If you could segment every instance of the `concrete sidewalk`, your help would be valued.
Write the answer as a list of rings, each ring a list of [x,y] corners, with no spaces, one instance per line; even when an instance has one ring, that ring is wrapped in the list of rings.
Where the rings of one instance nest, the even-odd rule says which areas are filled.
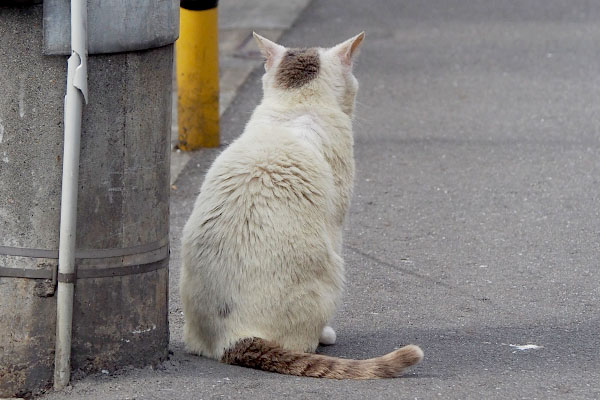
[[[220,149],[195,152],[177,177],[171,203],[171,359],[156,368],[109,371],[75,382],[68,392],[48,394],[47,399],[389,399],[600,399],[600,267],[600,210],[600,83],[599,66],[600,6],[584,0],[482,1],[455,0],[405,1],[312,0],[280,42],[288,46],[333,45],[365,29],[367,36],[355,72],[361,84],[355,127],[357,172],[355,192],[346,230],[344,253],[348,274],[346,296],[334,322],[339,343],[318,351],[351,359],[377,356],[409,342],[419,344],[425,350],[425,360],[402,379],[371,381],[334,381],[291,377],[240,368],[189,355],[183,351],[181,310],[178,292],[180,234],[199,189],[204,173]],[[261,69],[252,71],[223,115],[222,127],[224,143],[238,136],[261,95]]]

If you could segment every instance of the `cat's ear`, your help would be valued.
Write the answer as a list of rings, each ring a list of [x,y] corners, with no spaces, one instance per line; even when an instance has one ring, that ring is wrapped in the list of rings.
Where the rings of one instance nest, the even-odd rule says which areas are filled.
[[[347,65],[351,65],[353,60],[356,56],[365,36],[365,32],[364,31],[359,34],[339,44],[332,48],[335,53],[341,60],[343,64]]]
[[[257,42],[259,48],[262,54],[265,58],[265,70],[269,70],[272,66],[275,59],[279,56],[284,54],[286,50],[284,47],[261,36],[254,32],[253,31],[253,35]]]

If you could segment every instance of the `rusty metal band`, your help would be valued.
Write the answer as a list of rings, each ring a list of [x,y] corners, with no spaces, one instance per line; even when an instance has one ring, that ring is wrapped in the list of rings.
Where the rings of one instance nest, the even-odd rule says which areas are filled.
[[[167,268],[168,264],[157,262],[167,258],[169,254],[169,240],[167,236],[159,241],[139,246],[115,249],[89,249],[76,251],[77,267],[76,273],[69,274],[57,273],[57,266],[50,266],[45,268],[35,269],[0,267],[0,277],[7,277],[37,279],[51,279],[60,282],[71,283],[78,279],[109,277],[131,275],[155,271],[160,269]],[[8,247],[0,247],[0,255],[18,256],[25,257],[58,259],[57,251],[34,249],[8,248],[11,251],[3,251]],[[55,253],[55,257],[45,256],[50,252]]]
[[[49,268],[41,269],[34,269],[12,268],[0,267],[0,277],[26,278],[33,279],[53,279],[53,269]]]
[[[76,250],[75,259],[96,259],[125,256],[134,254],[138,254],[155,250],[168,244],[169,240],[168,236],[157,241],[142,245],[124,248],[94,249],[82,249]],[[0,255],[17,256],[35,258],[41,258],[58,259],[58,250],[52,250],[16,247],[0,246]]]

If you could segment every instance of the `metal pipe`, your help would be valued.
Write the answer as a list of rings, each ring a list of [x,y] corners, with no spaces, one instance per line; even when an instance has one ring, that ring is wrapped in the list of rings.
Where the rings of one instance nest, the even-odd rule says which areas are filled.
[[[57,314],[54,383],[54,389],[60,389],[68,385],[70,378],[70,366],[73,301],[75,274],[75,251],[78,181],[82,111],[83,102],[87,102],[87,7],[86,0],[71,0],[71,55],[68,60],[64,123],[65,127],[61,205],[59,249],[59,267],[57,297]]]

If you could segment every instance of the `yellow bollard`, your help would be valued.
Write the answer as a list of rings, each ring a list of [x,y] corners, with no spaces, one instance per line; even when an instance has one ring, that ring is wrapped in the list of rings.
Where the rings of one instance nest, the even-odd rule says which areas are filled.
[[[218,25],[217,0],[207,1],[182,0],[180,12],[180,36],[176,43],[177,63],[179,148],[183,150],[193,150],[203,147],[218,147],[220,143],[219,136],[219,72],[218,49]]]

